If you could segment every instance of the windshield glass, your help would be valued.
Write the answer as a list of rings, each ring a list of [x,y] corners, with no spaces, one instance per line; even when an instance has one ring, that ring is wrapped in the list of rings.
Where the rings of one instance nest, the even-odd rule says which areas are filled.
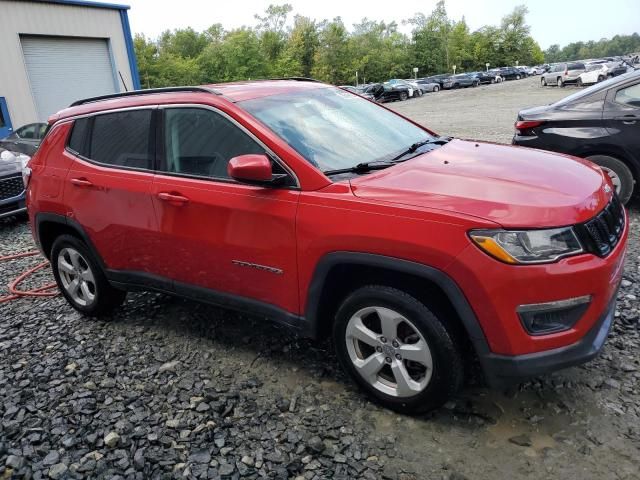
[[[603,81],[585,89],[577,92],[562,99],[557,102],[552,104],[554,106],[562,106],[592,94],[598,91],[604,90],[617,83],[621,83],[634,76],[640,76],[637,70]]]
[[[415,143],[433,138],[429,133],[397,115],[361,97],[330,87],[281,94],[237,102],[241,107],[257,118],[284,140],[309,162],[324,171],[352,167],[360,163],[381,160],[389,160]]]

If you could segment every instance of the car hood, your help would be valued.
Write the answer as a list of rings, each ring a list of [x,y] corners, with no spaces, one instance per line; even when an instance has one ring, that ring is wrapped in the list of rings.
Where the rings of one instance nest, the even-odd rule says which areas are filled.
[[[602,209],[612,194],[600,169],[589,162],[568,156],[526,148],[455,139],[441,147],[392,167],[351,180],[353,194],[361,198],[453,212],[477,217],[498,223],[505,227],[526,228],[562,226],[586,221]]]

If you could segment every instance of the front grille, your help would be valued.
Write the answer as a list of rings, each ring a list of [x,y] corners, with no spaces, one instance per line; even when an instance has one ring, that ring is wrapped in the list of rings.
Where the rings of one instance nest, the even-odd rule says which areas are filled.
[[[624,230],[625,222],[625,215],[623,206],[615,194],[610,203],[597,215],[592,219],[576,227],[583,244],[588,251],[602,257],[608,255],[615,247],[619,241]]]
[[[23,193],[24,189],[23,181],[21,175],[16,176],[3,179],[0,180],[0,201],[19,196]]]

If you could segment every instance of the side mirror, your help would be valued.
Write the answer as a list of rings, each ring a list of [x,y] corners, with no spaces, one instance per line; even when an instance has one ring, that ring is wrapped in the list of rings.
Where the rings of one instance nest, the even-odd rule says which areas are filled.
[[[237,156],[231,159],[227,166],[228,175],[232,178],[240,182],[254,184],[277,184],[288,176],[285,174],[273,174],[271,162],[268,156],[263,154],[247,154]]]

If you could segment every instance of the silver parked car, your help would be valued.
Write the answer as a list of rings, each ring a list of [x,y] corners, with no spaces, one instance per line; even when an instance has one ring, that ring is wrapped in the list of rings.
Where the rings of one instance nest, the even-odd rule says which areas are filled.
[[[585,63],[579,62],[567,62],[565,63],[559,63],[552,66],[548,72],[542,74],[541,81],[541,86],[556,85],[562,87],[567,84],[576,83],[580,75],[586,71]]]

